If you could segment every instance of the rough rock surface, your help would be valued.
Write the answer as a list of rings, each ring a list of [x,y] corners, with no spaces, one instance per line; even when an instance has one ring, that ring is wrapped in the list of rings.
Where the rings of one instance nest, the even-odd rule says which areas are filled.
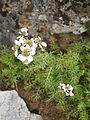
[[[0,120],[42,120],[41,116],[34,114],[29,112],[28,108],[26,106],[25,101],[24,103],[23,99],[21,99],[18,95],[18,93],[14,90],[12,91],[0,91]]]
[[[29,31],[29,34],[33,36],[33,35],[37,35],[39,34],[44,40],[48,41],[48,37],[49,39],[51,35],[56,34],[70,33],[70,32],[76,35],[79,34],[80,34],[86,31],[86,29],[84,25],[86,21],[90,20],[90,0],[0,0],[0,46],[3,44],[7,45],[11,47],[13,43],[13,42],[18,34],[18,30],[22,27],[28,27]]]

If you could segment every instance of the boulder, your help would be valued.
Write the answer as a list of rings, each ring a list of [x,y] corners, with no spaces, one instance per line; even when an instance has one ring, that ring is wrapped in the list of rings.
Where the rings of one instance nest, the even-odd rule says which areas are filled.
[[[27,107],[26,104],[23,99],[19,97],[18,93],[14,90],[10,91],[0,91],[0,120],[42,120],[42,117],[39,115],[38,115],[31,113],[30,112]]]

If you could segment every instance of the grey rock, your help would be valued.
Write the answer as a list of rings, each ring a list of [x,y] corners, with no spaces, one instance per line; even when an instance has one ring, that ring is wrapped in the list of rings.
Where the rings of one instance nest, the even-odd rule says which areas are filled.
[[[39,115],[33,114],[32,112],[31,116],[31,120],[43,120],[41,116]]]
[[[64,33],[70,33],[71,32],[77,35],[87,31],[85,27],[84,26],[80,24],[78,24],[68,25],[70,26],[62,24],[61,25],[54,23],[56,24],[53,24],[50,30],[51,32],[51,34],[55,34]]]
[[[18,94],[15,90],[11,90],[13,91],[0,91],[0,120],[42,120],[41,117],[41,116],[34,114],[34,115],[31,113],[29,111],[23,99],[20,98]]]
[[[42,21],[48,21],[47,18],[47,16],[45,15],[40,15],[38,19]]]
[[[86,31],[85,27],[84,26],[85,22],[90,19],[88,19],[90,16],[90,0],[50,0],[0,0],[0,49],[3,44],[11,48],[14,41],[18,35],[18,30],[22,27],[28,27],[30,32],[30,35],[35,36],[33,35],[37,35],[38,32],[42,37],[46,37],[45,39],[47,39],[47,35],[45,35],[46,33],[44,32],[47,32],[47,34],[52,33],[66,33],[71,32],[75,34],[80,34]],[[42,36],[42,32],[42,30],[41,29],[41,33],[39,28],[43,29],[42,24],[43,23],[44,25],[44,21],[46,25],[47,24],[45,29],[43,33],[44,36]],[[79,25],[77,26],[73,26],[77,24]],[[56,21],[57,21],[57,23],[53,22]],[[71,20],[71,24],[69,24],[70,22]]]

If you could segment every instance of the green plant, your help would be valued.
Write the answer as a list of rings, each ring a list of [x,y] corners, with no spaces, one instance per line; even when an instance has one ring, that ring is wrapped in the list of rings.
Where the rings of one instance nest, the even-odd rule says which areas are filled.
[[[62,112],[62,110],[65,112],[68,119],[71,117],[78,117],[79,115],[80,120],[88,120],[88,115],[89,111],[88,111],[90,103],[90,97],[89,99],[90,91],[89,83],[90,81],[90,70],[87,68],[89,68],[90,56],[89,51],[90,53],[90,46],[89,48],[90,42],[84,42],[82,43],[78,43],[72,50],[68,50],[67,53],[62,54],[62,53],[56,45],[51,45],[51,51],[49,52],[38,52],[34,57],[34,61],[27,66],[22,63],[15,58],[12,51],[6,48],[0,52],[2,64],[3,67],[0,70],[0,83],[6,82],[10,87],[10,85],[14,86],[18,81],[23,80],[25,85],[25,88],[30,88],[31,90],[34,86],[36,88],[37,92],[36,96],[37,95],[39,95],[41,93],[47,92],[48,96],[48,100],[47,101],[55,100],[57,102],[57,106]],[[69,84],[75,89],[73,90],[74,96],[66,96],[66,95],[62,89],[58,88],[58,87],[60,83]]]
[[[90,20],[86,22],[85,25],[87,30],[90,31]]]

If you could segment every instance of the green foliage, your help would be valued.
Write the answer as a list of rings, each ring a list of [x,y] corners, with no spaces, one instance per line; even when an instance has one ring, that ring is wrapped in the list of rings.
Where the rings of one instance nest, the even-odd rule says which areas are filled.
[[[17,60],[14,56],[12,51],[6,48],[0,52],[0,56],[1,56],[0,60],[2,65],[0,65],[1,66],[2,66],[0,70],[0,82],[1,84],[6,82],[8,85],[13,87],[17,81],[23,80],[25,85],[25,88],[31,88],[35,87],[37,90],[37,96],[42,93],[43,95],[43,92],[47,92],[48,94],[48,99],[47,101],[55,100],[57,102],[57,106],[62,112],[62,110],[65,112],[68,119],[71,117],[78,117],[79,115],[80,120],[88,120],[88,115],[89,111],[88,111],[90,103],[90,85],[89,87],[90,79],[90,69],[89,71],[90,65],[89,67],[90,61],[90,42],[84,42],[76,45],[73,49],[68,51],[67,53],[63,54],[62,53],[56,45],[54,43],[51,47],[51,51],[49,52],[38,52],[34,57],[34,61],[28,65],[28,66]],[[60,89],[58,88],[59,84],[59,83],[70,84],[74,89],[74,96],[70,97],[71,96],[66,96],[64,92]]]
[[[90,31],[90,20],[86,22],[85,25],[87,30]]]

